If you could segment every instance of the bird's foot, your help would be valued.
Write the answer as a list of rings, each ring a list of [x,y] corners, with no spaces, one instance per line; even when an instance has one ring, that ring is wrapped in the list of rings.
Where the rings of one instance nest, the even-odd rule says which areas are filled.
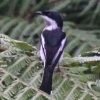
[[[61,73],[60,74],[62,77],[64,75],[64,71],[63,73],[60,68],[58,68],[53,72],[57,73]]]
[[[61,72],[60,68],[58,68],[54,71],[57,72]]]

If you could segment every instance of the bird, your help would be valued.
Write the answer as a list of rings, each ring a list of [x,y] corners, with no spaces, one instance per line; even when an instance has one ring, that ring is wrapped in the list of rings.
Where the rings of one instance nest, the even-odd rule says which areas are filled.
[[[44,72],[42,82],[39,89],[45,92],[50,95],[51,93],[52,95],[52,83],[53,73],[55,68],[62,60],[64,52],[64,48],[65,50],[67,40],[65,32],[64,33],[62,29],[63,27],[63,20],[61,16],[58,12],[54,11],[49,11],[45,10],[47,11],[37,11],[36,14],[40,15],[44,20],[46,23],[45,27],[44,28],[40,37],[40,55],[43,62],[44,68]],[[42,23],[39,24],[42,25]]]

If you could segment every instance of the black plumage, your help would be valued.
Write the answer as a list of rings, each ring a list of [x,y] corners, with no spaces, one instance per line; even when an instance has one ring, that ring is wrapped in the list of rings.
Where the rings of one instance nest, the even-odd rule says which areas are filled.
[[[42,35],[43,35],[45,42],[46,58],[46,62],[48,65],[52,64],[52,61],[54,57],[61,45],[61,42],[66,36],[64,32],[63,33],[61,29],[57,28],[57,29],[51,31],[47,30],[43,31]],[[42,40],[41,43],[42,45]]]
[[[64,45],[62,49],[59,53],[57,57],[54,61],[53,63],[53,60],[61,45],[62,40],[66,38],[66,36],[64,32],[62,32],[62,30],[58,28],[57,29],[50,31],[47,30],[43,31],[43,33],[42,34],[45,41],[45,46],[46,54],[45,58],[46,56],[45,60],[46,59],[45,69],[44,70],[44,74],[41,86],[40,85],[40,89],[44,91],[49,94],[50,94],[50,93],[52,89],[52,78],[55,66],[56,66],[62,54],[64,48],[66,44],[66,42]],[[42,46],[42,42],[41,40],[41,44]]]
[[[66,40],[67,41],[65,33],[62,31],[63,23],[62,16],[61,18],[60,14],[54,11],[37,11],[39,12],[35,12],[39,15],[41,15],[46,22],[46,25],[42,32],[41,37],[41,41],[40,54],[41,58],[44,63],[44,72],[43,79],[41,84],[40,89],[41,90],[49,94],[51,94],[52,88],[52,79],[55,66],[60,62],[63,56],[63,52],[66,44]]]

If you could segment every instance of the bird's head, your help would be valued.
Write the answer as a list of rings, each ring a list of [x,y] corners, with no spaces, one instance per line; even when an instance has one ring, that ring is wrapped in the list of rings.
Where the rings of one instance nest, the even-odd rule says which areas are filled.
[[[36,14],[41,15],[46,22],[47,26],[51,25],[55,25],[60,28],[62,29],[63,25],[63,21],[62,18],[58,12],[52,11],[37,11]]]

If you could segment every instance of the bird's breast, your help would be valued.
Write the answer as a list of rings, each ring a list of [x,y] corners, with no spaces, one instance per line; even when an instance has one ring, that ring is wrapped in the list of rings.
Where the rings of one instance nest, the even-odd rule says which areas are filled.
[[[56,30],[48,31],[50,30],[46,30],[43,32],[43,36],[45,40],[45,43],[49,46],[55,46],[60,44],[63,37],[64,38],[63,34],[64,35],[62,31],[58,29],[54,29]]]

